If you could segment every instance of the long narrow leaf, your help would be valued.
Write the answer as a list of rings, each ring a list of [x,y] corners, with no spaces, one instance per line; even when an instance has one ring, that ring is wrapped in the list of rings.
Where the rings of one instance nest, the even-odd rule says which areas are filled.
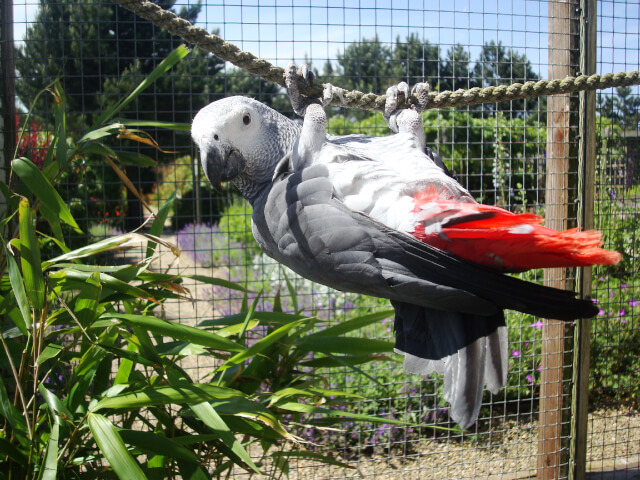
[[[102,287],[100,281],[100,272],[93,272],[87,279],[76,300],[74,308],[74,313],[82,326],[85,327],[89,325],[98,318],[102,310],[99,306],[99,302],[102,294]]]
[[[88,421],[89,427],[102,453],[113,468],[115,472],[121,480],[126,480],[147,479],[140,467],[128,451],[123,441],[114,425],[101,415],[91,412],[88,416]]]
[[[187,132],[191,130],[191,123],[182,123],[168,122],[145,120],[137,120],[119,119],[114,120],[126,126],[139,127],[149,127],[171,129],[169,130],[187,131]]]
[[[139,153],[127,152],[119,150],[114,150],[114,153],[121,163],[127,164],[131,164],[142,167],[152,167],[156,165],[156,161],[147,155]]]
[[[316,460],[322,463],[337,466],[344,468],[349,468],[353,469],[354,467],[346,463],[342,462],[330,457],[316,452],[304,451],[281,451],[270,454],[275,458],[289,458],[291,457],[308,459],[312,460]]]
[[[195,463],[200,461],[198,457],[192,450],[188,449],[167,437],[149,432],[122,429],[118,432],[125,443],[136,447],[149,453],[158,454],[171,458],[180,459]]]
[[[170,69],[189,53],[188,49],[185,45],[181,45],[168,55],[138,86],[132,93],[102,114],[96,121],[90,130],[92,130],[96,127],[101,125],[108,121],[121,110],[132,101],[143,91],[151,85],[158,78]]]
[[[66,97],[59,78],[54,83],[52,90],[55,102],[54,103],[54,109],[56,124],[56,132],[55,136],[56,146],[56,161],[60,170],[66,170],[68,160],[67,155],[67,136],[66,113]],[[48,165],[51,160],[48,158],[44,165]]]
[[[104,158],[127,188],[140,202],[149,212],[153,213],[150,207],[146,201],[138,191],[135,186],[129,178],[113,161],[110,157],[106,156]]]
[[[100,280],[103,290],[112,290],[121,294],[135,298],[141,298],[157,304],[159,302],[146,291],[142,289],[104,273],[100,273]],[[57,284],[62,286],[67,290],[83,287],[85,283],[91,276],[88,272],[80,272],[69,269],[64,269],[51,274],[49,278]]]
[[[0,437],[0,456],[7,456],[13,460],[17,463],[22,465],[26,465],[28,461],[28,457],[9,442],[2,437]]]
[[[24,183],[35,196],[41,200],[43,204],[47,206],[47,213],[53,214],[57,215],[59,219],[71,226],[77,233],[83,233],[63,200],[39,168],[29,160],[23,157],[15,159],[12,163],[12,168]]]
[[[32,321],[31,323],[32,315],[23,279],[16,261],[12,254],[7,247],[5,243],[4,238],[0,237],[2,241],[5,252],[5,257],[7,261],[7,266],[11,288],[22,317],[23,323],[16,325],[24,335],[27,335],[27,330],[31,330]]]
[[[217,369],[219,370],[223,370],[232,366],[238,364],[251,357],[265,350],[283,337],[292,329],[303,323],[306,319],[301,320],[285,325],[277,329],[248,348],[247,348],[230,358]]]
[[[129,393],[102,399],[93,406],[92,411],[96,412],[102,409],[135,409],[151,406],[173,404],[191,404],[218,399],[240,399],[246,397],[241,392],[228,388],[215,386],[208,384],[185,384],[184,385],[159,387],[151,387]]]
[[[331,409],[293,402],[286,402],[278,405],[280,409],[301,413],[314,414],[320,414],[324,416],[332,417],[349,418],[362,421],[367,421],[372,423],[401,425],[411,425],[411,423],[407,422],[355,413],[344,411]]]
[[[44,279],[41,264],[41,260],[40,251],[34,228],[34,213],[25,197],[20,200],[19,213],[19,222],[20,250],[22,273],[26,292],[33,308],[37,311],[41,311],[44,301]]]
[[[56,420],[52,426],[51,433],[48,441],[44,458],[39,477],[40,480],[56,480],[57,476],[57,470],[58,464],[57,459],[59,448],[59,433],[60,425]]]
[[[175,190],[159,209],[151,226],[149,234],[158,237],[161,235],[167,218],[175,199],[176,193]],[[152,256],[157,244],[157,243],[149,241],[147,245],[146,256],[148,258]]]
[[[193,327],[149,316],[115,313],[112,312],[103,314],[102,319],[112,319],[117,320],[129,325],[143,328],[155,334],[161,335],[189,342],[219,350],[238,352],[245,350],[242,346],[225,338],[210,332]]]
[[[199,465],[195,465],[190,462],[186,462],[182,460],[177,460],[178,468],[180,474],[180,478],[184,480],[208,480],[217,479],[221,477],[207,474],[205,470]],[[231,465],[231,462],[225,462],[225,464]]]
[[[210,285],[221,286],[230,289],[243,292],[252,292],[244,287],[236,283],[221,279],[202,275],[182,275],[183,278],[187,278],[191,279]]]
[[[198,418],[213,430],[230,450],[232,460],[234,455],[258,474],[261,474],[257,466],[254,464],[249,455],[230,429],[211,405],[205,402],[189,405]],[[243,464],[236,461],[236,463]]]
[[[77,259],[117,250],[121,250],[138,247],[144,239],[144,236],[136,233],[126,233],[126,234],[110,237],[95,243],[71,251],[47,261],[44,266],[47,267],[57,263],[64,262]]]
[[[344,334],[364,327],[376,322],[393,316],[394,312],[393,310],[386,310],[362,316],[340,323],[328,328],[324,329],[316,334],[315,335],[319,337],[322,336],[333,336],[344,335]]]
[[[28,438],[28,428],[24,418],[19,410],[15,406],[10,399],[1,376],[0,378],[0,415],[8,422],[12,429],[19,433],[19,438]]]
[[[364,355],[376,353],[392,352],[394,348],[393,342],[382,340],[364,338],[334,337],[311,335],[299,340],[298,346],[307,350],[326,353],[339,353],[353,355]]]

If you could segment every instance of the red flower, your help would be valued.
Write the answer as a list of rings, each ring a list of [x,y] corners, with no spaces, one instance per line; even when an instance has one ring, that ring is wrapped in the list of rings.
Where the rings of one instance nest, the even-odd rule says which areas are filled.
[[[18,115],[15,116],[16,132],[17,155],[21,157],[27,157],[42,170],[51,142],[48,133],[43,130],[42,126],[33,121],[30,123],[29,130],[25,130],[20,136],[20,119]]]

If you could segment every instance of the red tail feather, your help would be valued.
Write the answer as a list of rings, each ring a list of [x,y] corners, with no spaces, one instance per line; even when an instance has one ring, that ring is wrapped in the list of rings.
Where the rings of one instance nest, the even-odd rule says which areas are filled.
[[[459,203],[451,200],[441,199],[432,191],[417,196],[414,212],[419,222],[413,233],[415,237],[435,247],[477,264],[507,272],[523,271],[534,268],[587,266],[596,264],[609,265],[619,262],[622,256],[617,252],[602,249],[601,234],[596,231],[580,231],[576,229],[559,232],[540,225],[542,218],[532,214],[515,214],[498,207],[472,203]],[[440,228],[432,228],[434,223]]]

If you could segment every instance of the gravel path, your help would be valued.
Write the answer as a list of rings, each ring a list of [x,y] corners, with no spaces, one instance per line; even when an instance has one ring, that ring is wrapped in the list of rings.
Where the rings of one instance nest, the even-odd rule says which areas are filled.
[[[535,478],[537,457],[537,429],[535,423],[519,423],[515,421],[507,421],[497,429],[497,434],[484,433],[476,436],[468,435],[458,439],[444,440],[420,440],[413,454],[404,456],[399,452],[383,457],[361,457],[356,461],[348,462],[357,468],[346,470],[318,465],[311,466],[302,462],[293,467],[290,478],[298,480],[351,478],[356,479],[422,480],[433,479],[496,479],[509,480]],[[640,412],[622,408],[617,410],[611,409],[598,410],[589,415],[588,462],[589,480],[624,479],[640,479]],[[594,473],[609,471],[618,470],[615,477],[610,473]]]

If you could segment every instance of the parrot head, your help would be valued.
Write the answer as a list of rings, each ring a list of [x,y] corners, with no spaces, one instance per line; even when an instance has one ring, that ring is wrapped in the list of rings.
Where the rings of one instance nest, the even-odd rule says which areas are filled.
[[[193,120],[191,132],[193,139],[200,149],[202,167],[211,184],[220,192],[221,182],[233,181],[243,194],[248,193],[242,190],[252,185],[254,186],[271,180],[275,166],[280,159],[290,150],[301,129],[295,123],[264,104],[246,97],[234,96],[215,101],[199,111]]]

